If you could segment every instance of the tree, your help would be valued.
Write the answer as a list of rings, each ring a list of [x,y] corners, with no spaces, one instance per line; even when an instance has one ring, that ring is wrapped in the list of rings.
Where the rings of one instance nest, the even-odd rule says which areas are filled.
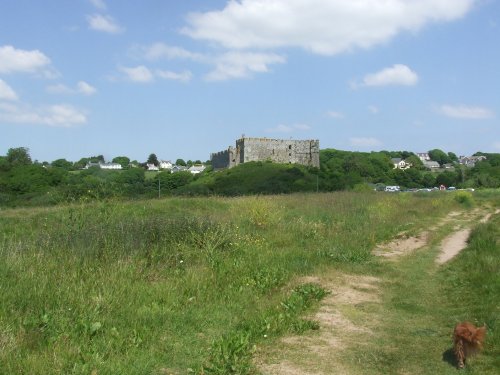
[[[154,164],[155,166],[159,166],[159,162],[156,155],[153,153],[151,154],[150,154],[147,160],[147,163],[150,164]]]
[[[103,155],[99,155],[97,156],[92,156],[88,158],[88,161],[94,163],[104,163],[105,161],[104,157]]]
[[[130,164],[130,160],[128,157],[124,156],[118,156],[112,159],[113,164],[114,163],[117,163],[121,165],[123,169],[128,168],[129,164]]]
[[[450,157],[443,151],[439,149],[435,149],[428,151],[429,156],[432,160],[437,162],[441,165],[448,163],[452,162],[451,161]]]
[[[67,170],[71,170],[73,167],[73,163],[70,162],[65,159],[61,158],[63,159],[58,159],[53,161],[51,164],[52,167],[56,167],[61,168]]]
[[[29,165],[33,163],[29,154],[29,149],[24,147],[20,147],[18,148],[10,148],[7,153],[6,157],[8,162],[12,167],[20,165]]]
[[[448,152],[448,156],[452,162],[456,162],[454,163],[458,162],[458,158],[456,154],[452,152]]]
[[[186,162],[182,159],[177,159],[175,163],[177,165],[182,166],[186,166]]]
[[[409,157],[404,160],[412,165],[412,168],[414,168],[418,170],[425,170],[425,167],[419,157],[415,155],[410,155]]]

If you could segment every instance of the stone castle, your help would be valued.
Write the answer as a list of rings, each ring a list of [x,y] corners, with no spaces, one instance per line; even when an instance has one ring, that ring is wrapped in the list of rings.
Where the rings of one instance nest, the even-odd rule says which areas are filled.
[[[230,168],[243,163],[253,161],[264,161],[268,160],[278,163],[294,163],[319,168],[320,164],[319,159],[319,140],[283,140],[263,138],[249,138],[242,136],[241,139],[236,140],[236,147],[231,146],[226,150],[211,154],[212,167],[216,170]]]

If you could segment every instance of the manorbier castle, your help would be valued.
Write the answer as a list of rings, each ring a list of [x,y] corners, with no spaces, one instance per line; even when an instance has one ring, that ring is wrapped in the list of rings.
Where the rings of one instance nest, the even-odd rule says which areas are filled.
[[[264,161],[268,160],[278,163],[285,163],[300,164],[319,168],[320,164],[319,159],[319,140],[283,140],[263,138],[250,138],[244,136],[240,139],[236,140],[236,147],[231,146],[226,150],[211,154],[212,169],[217,170],[231,168],[239,164],[252,161]]]

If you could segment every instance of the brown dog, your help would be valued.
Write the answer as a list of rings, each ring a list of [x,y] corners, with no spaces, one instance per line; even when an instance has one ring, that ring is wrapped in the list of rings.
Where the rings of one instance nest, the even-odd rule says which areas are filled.
[[[477,327],[473,324],[469,322],[462,322],[455,326],[453,338],[454,338],[454,352],[456,356],[458,364],[458,368],[463,368],[467,358],[475,354],[482,349],[483,344],[486,334],[486,326],[481,327]]]

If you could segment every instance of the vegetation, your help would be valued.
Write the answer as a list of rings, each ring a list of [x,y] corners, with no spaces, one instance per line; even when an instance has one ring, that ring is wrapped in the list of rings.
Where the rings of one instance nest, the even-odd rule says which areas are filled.
[[[92,203],[81,202],[60,207],[1,210],[0,215],[0,367],[5,373],[126,374],[198,373],[243,374],[256,372],[252,359],[254,351],[288,333],[301,334],[318,328],[318,324],[301,317],[326,294],[320,285],[301,281],[301,276],[332,270],[363,274],[386,272],[371,252],[376,243],[389,239],[404,230],[414,230],[454,209],[461,208],[470,197],[454,199],[455,194],[399,195],[345,192],[233,198],[174,198],[134,202],[107,201]],[[486,287],[487,276],[471,274],[469,278],[459,280],[454,296],[464,295],[466,289],[477,288],[488,294],[488,307],[482,307],[479,297],[474,308],[462,317],[485,319],[495,332],[494,311],[487,313],[499,296],[498,289]],[[493,225],[475,237],[480,244],[475,251],[483,253],[484,235],[491,241],[498,238]],[[491,249],[477,267],[495,267]],[[133,187],[135,179],[142,181],[143,176],[131,168],[126,183]],[[98,171],[82,172],[83,178],[94,179]],[[443,320],[450,311],[444,305],[438,311]],[[451,267],[443,277],[450,279],[457,276]],[[494,346],[486,355],[493,356],[496,350]],[[494,202],[495,195],[483,199]],[[452,296],[450,308],[457,306]]]
[[[102,170],[97,167],[82,169],[89,163],[105,162],[102,155],[85,158],[73,163],[61,158],[50,163],[32,162],[27,148],[8,149],[7,155],[0,158],[0,207],[52,205],[62,203],[118,198],[135,199],[171,195],[215,195],[234,196],[252,194],[280,194],[298,192],[320,191],[324,192],[346,190],[361,191],[382,188],[386,185],[399,185],[403,189],[428,188],[441,185],[463,188],[500,188],[500,154],[483,154],[487,159],[477,163],[473,169],[456,164],[454,169],[435,172],[427,171],[415,154],[405,151],[391,152],[387,151],[366,153],[342,151],[329,149],[320,151],[321,169],[317,169],[296,165],[277,164],[269,162],[253,162],[243,164],[229,170],[214,172],[210,166],[201,174],[194,176],[187,173],[148,172],[125,156],[114,157],[113,161],[122,164],[123,170]],[[412,168],[406,170],[394,169],[391,160],[394,156],[403,158],[412,164]],[[435,158],[453,157],[440,150],[432,150]],[[199,160],[185,162],[179,158],[176,164],[183,165],[199,164]],[[156,154],[150,154],[147,161],[157,163]]]

